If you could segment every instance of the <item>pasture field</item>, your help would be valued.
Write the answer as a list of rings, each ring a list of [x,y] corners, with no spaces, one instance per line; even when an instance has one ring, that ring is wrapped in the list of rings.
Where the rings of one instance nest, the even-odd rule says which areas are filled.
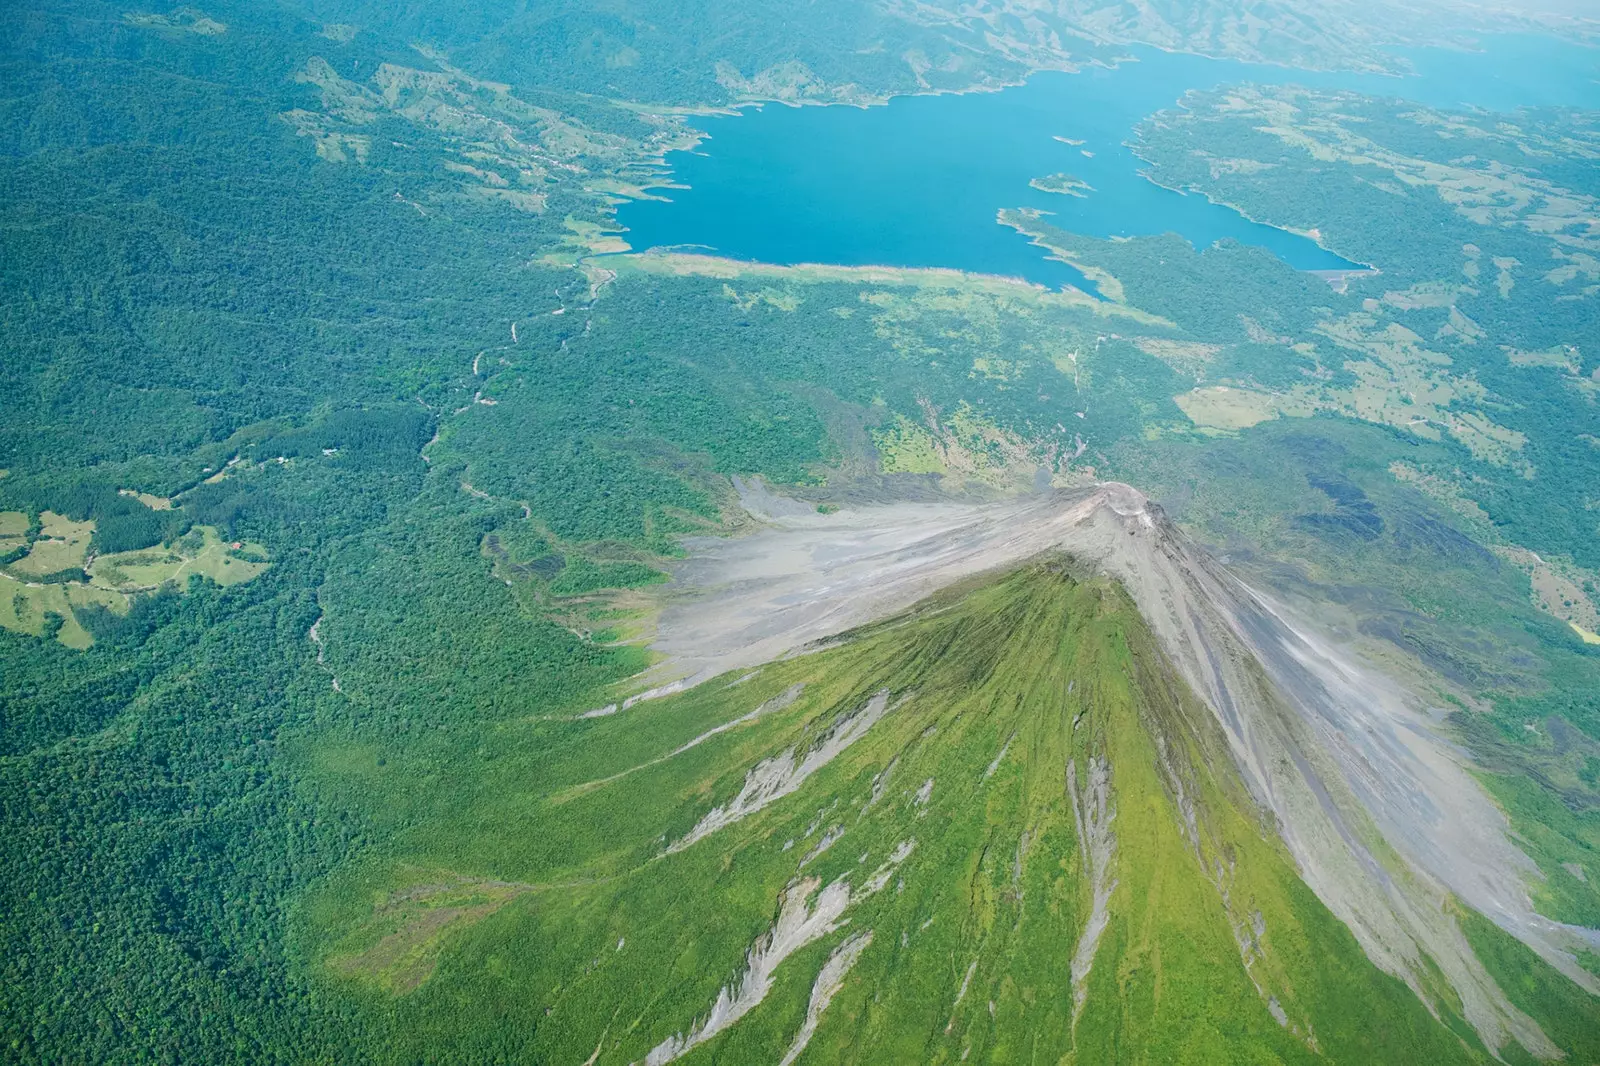
[[[26,556],[9,566],[9,570],[14,576],[25,579],[42,577],[72,569],[81,568],[86,558],[95,524],[92,520],[77,522],[50,511],[42,513],[42,531]]]
[[[1203,429],[1226,431],[1241,430],[1278,417],[1282,412],[1279,398],[1254,390],[1230,386],[1212,386],[1192,390],[1175,397],[1175,401],[1194,425]]]
[[[93,638],[76,617],[73,608],[100,606],[119,614],[128,611],[129,598],[116,592],[79,583],[68,583],[44,585],[24,582],[0,572],[0,628],[33,636],[41,636],[53,631],[55,639],[66,646],[80,651],[94,644]]]
[[[135,594],[150,592],[169,584],[182,590],[189,576],[203,577],[224,587],[242,584],[259,576],[270,565],[264,546],[253,542],[226,542],[213,527],[197,526],[170,545],[97,556],[90,562],[87,555],[95,524],[92,520],[76,522],[49,511],[42,515],[43,532],[25,556],[0,571],[0,628],[34,636],[53,634],[62,644],[81,651],[95,642],[73,609],[103,607],[117,614],[127,614]],[[89,560],[87,580],[38,580],[80,568]],[[7,528],[14,528],[20,523],[8,517]],[[22,513],[22,529],[27,530],[27,516]]]
[[[26,536],[30,526],[29,516],[25,512],[17,511],[0,511],[0,555],[4,555],[21,547],[26,543]]]
[[[99,587],[125,592],[149,591],[169,582],[181,585],[192,575],[202,576],[223,586],[236,585],[256,578],[268,565],[265,547],[253,542],[225,542],[213,527],[197,527],[172,545],[96,557],[89,571],[91,583]]]

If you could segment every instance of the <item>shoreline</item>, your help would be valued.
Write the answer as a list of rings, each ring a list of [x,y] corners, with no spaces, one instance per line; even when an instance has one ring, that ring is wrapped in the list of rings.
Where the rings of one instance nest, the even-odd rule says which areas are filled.
[[[1057,289],[1016,276],[980,273],[952,267],[923,267],[821,263],[780,264],[699,253],[651,249],[643,251],[616,252],[581,257],[580,264],[592,264],[596,258],[613,259],[618,265],[649,273],[691,274],[728,280],[747,275],[778,277],[805,282],[843,282],[919,288],[959,288],[1027,298],[1046,303],[1057,303],[1091,311],[1103,317],[1127,317],[1146,325],[1171,328],[1173,323],[1128,304],[1095,297],[1073,286]]]
[[[1197,187],[1176,187],[1157,180],[1148,168],[1160,166],[1158,162],[1140,153],[1138,144],[1125,140],[1122,144],[1133,156],[1148,167],[1137,171],[1139,177],[1159,188],[1181,195],[1199,195],[1209,203],[1232,211],[1248,222],[1309,240],[1319,248],[1352,264],[1351,268],[1295,268],[1304,272],[1320,275],[1329,273],[1378,275],[1383,272],[1375,265],[1354,260],[1324,243],[1320,231],[1306,231],[1255,217],[1239,205],[1219,198]]]
[[[695,116],[718,117],[741,117],[751,108],[760,110],[771,103],[795,108],[816,107],[849,107],[861,110],[887,106],[897,99],[1001,92],[1025,85],[1041,73],[1080,74],[1092,68],[1114,71],[1126,64],[1143,62],[1131,49],[1143,48],[1169,55],[1191,56],[1219,62],[1229,62],[1293,71],[1377,75],[1400,79],[1416,75],[1382,68],[1362,68],[1346,65],[1311,67],[1263,58],[1244,58],[1146,42],[1107,39],[1090,43],[1126,50],[1130,53],[1105,59],[1094,57],[1075,63],[1068,54],[1060,64],[1031,66],[1018,78],[956,88],[923,88],[915,90],[865,94],[859,99],[787,99],[771,96],[748,96],[726,104],[688,105],[654,105],[637,101],[613,100],[614,104],[648,117],[683,120]],[[710,134],[684,122],[680,128],[694,133],[691,143],[682,148],[667,148],[645,159],[670,168],[664,157],[672,152],[691,150]],[[1392,47],[1448,47],[1444,45],[1410,45],[1393,45]],[[1058,137],[1069,145],[1083,142]],[[659,186],[647,185],[646,190]]]

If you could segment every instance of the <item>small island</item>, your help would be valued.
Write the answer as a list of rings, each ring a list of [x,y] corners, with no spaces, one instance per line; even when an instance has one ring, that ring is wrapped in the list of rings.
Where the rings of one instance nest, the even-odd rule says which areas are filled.
[[[1090,192],[1094,191],[1091,185],[1072,175],[1065,173],[1058,173],[1033,179],[1029,183],[1034,188],[1047,192],[1069,195],[1083,198]]]

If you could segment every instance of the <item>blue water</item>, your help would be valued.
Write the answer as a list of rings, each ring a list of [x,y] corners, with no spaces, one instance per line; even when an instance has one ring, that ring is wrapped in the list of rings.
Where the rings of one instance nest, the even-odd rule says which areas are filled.
[[[899,97],[878,108],[755,106],[738,114],[694,119],[708,135],[695,150],[668,155],[674,181],[689,188],[663,191],[670,201],[635,201],[618,209],[632,248],[690,247],[748,261],[954,268],[1094,291],[1081,274],[995,220],[999,209],[1026,207],[1052,212],[1051,224],[1101,239],[1176,232],[1201,249],[1226,238],[1268,249],[1298,269],[1348,269],[1356,266],[1306,238],[1254,222],[1201,196],[1162,189],[1139,175],[1143,165],[1123,143],[1143,119],[1174,104],[1186,91],[1240,83],[1346,89],[1439,107],[1505,111],[1527,106],[1600,107],[1600,51],[1545,37],[1496,37],[1478,52],[1425,49],[1401,51],[1417,73],[1408,77],[1312,72],[1134,47],[1135,62],[1073,74],[1049,72],[1001,92]],[[1035,190],[1029,180],[1060,172],[1071,174],[1094,187],[1085,199]]]

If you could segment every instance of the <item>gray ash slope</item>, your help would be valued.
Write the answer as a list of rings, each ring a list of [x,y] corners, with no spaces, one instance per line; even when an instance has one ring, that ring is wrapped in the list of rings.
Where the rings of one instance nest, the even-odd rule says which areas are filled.
[[[1554,922],[1535,912],[1526,884],[1539,872],[1509,839],[1506,819],[1472,776],[1469,760],[1440,730],[1439,714],[1416,692],[1318,631],[1318,626],[1243,581],[1188,537],[1137,489],[1110,483],[986,504],[907,503],[849,508],[828,516],[755,485],[740,485],[746,508],[764,525],[756,534],[731,540],[699,539],[676,574],[653,647],[665,656],[647,681],[675,688],[813,648],[853,628],[896,614],[942,587],[1049,552],[1061,552],[1122,582],[1184,679],[1207,702],[1227,737],[1235,762],[1257,803],[1270,812],[1305,881],[1354,934],[1371,960],[1433,1003],[1435,966],[1459,999],[1461,1012],[1491,1049],[1511,1038],[1541,1058],[1560,1055],[1534,1022],[1510,1003],[1470,948],[1452,913],[1456,899],[1488,917],[1586,990],[1600,995],[1600,982],[1575,962],[1575,951],[1600,949],[1600,932]]]

